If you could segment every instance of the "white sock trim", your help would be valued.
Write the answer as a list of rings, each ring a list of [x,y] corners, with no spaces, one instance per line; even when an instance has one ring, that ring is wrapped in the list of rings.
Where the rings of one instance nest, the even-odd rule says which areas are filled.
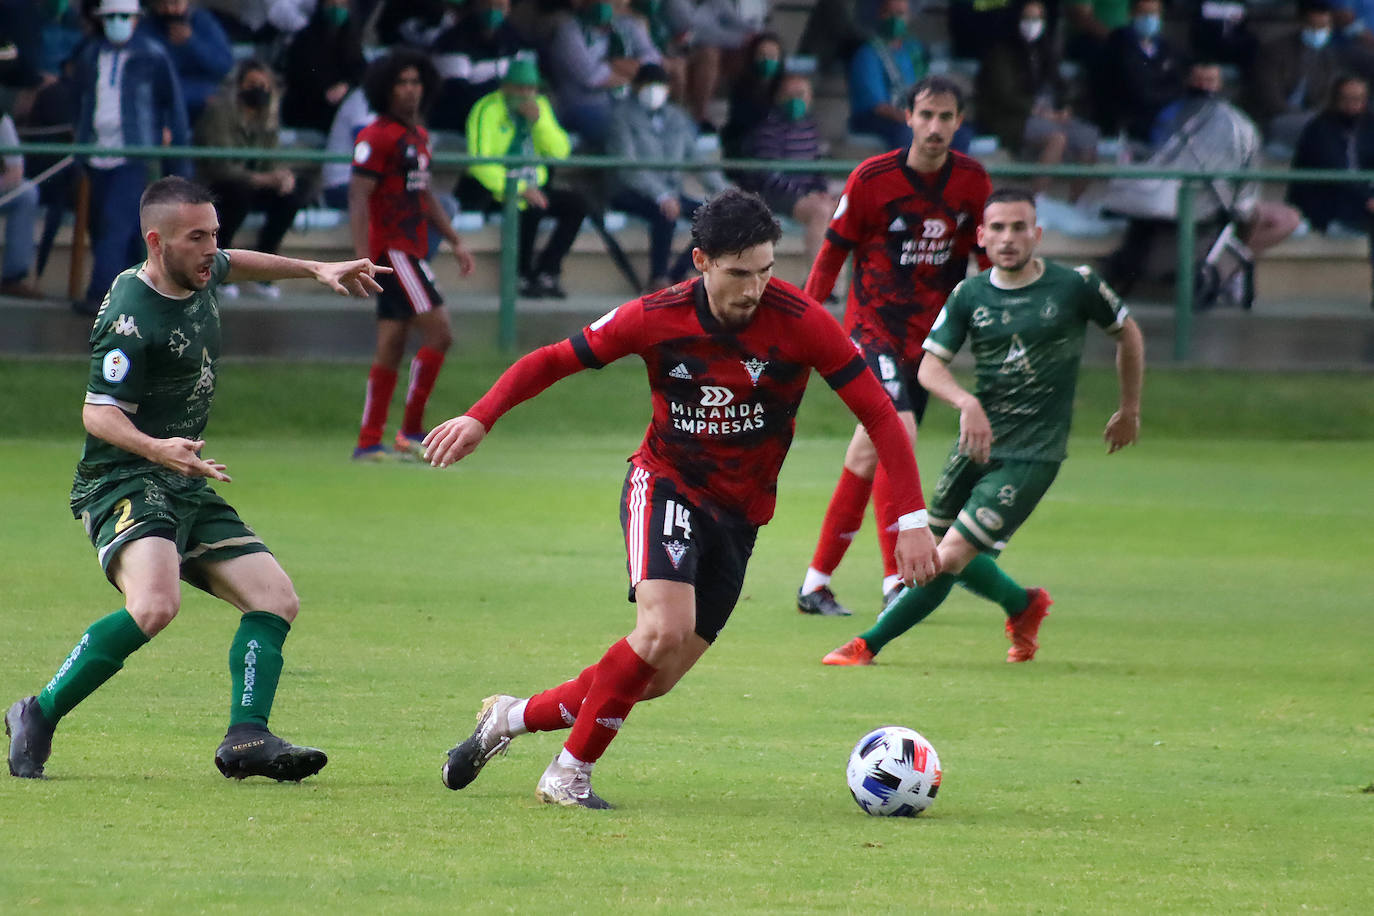
[[[522,735],[528,733],[528,729],[525,724],[524,715],[529,699],[522,699],[507,712],[506,730],[511,737]]]
[[[802,595],[809,594],[828,585],[831,580],[831,575],[817,571],[813,568],[808,568],[806,572],[801,590]]]
[[[562,748],[556,760],[561,767],[590,770],[594,763],[584,762],[572,755],[566,748]]]

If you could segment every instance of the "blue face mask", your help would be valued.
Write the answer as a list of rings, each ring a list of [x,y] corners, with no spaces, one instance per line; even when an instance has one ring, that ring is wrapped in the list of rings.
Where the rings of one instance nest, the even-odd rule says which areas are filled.
[[[1329,42],[1331,35],[1331,31],[1329,28],[1319,29],[1304,28],[1301,32],[1301,41],[1308,49],[1317,50],[1324,48]]]
[[[1133,27],[1139,37],[1143,39],[1151,39],[1158,35],[1161,25],[1161,17],[1156,14],[1145,14],[1133,18]]]
[[[133,35],[135,24],[134,17],[123,15],[103,17],[103,25],[106,38],[115,45],[122,45],[128,42]]]

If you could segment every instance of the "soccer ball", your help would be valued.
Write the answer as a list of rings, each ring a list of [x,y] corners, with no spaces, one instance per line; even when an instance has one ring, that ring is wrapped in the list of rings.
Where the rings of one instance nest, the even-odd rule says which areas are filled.
[[[854,799],[866,813],[876,816],[898,816],[913,817],[925,810],[933,803],[941,783],[941,771],[939,758],[933,746],[918,732],[901,726],[884,726],[865,735],[856,745],[849,758],[847,769],[847,781]]]

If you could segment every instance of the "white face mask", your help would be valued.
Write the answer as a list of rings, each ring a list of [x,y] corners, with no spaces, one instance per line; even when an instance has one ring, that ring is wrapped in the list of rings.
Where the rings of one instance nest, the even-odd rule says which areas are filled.
[[[1020,34],[1026,42],[1034,42],[1040,38],[1044,31],[1045,24],[1043,19],[1022,19],[1019,23]]]
[[[669,87],[664,84],[650,84],[640,88],[638,92],[638,99],[644,107],[652,111],[657,111],[666,103],[669,93]]]
[[[134,18],[126,17],[105,17],[103,23],[104,31],[108,40],[114,44],[121,45],[128,42],[134,33]]]

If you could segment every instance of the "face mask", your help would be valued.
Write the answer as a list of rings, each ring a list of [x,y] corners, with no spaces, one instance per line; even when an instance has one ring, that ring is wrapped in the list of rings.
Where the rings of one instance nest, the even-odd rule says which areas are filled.
[[[523,122],[524,117],[519,110],[522,105],[524,105],[527,97],[512,93],[503,94],[508,114],[512,121]]]
[[[1301,33],[1301,38],[1303,45],[1312,50],[1317,50],[1321,49],[1327,45],[1331,36],[1331,29],[1310,29],[1304,28]]]
[[[127,43],[132,37],[134,30],[134,18],[129,16],[113,16],[104,18],[103,25],[106,38],[114,44],[119,45]]]
[[[1022,19],[1019,23],[1020,34],[1026,42],[1032,43],[1038,40],[1044,32],[1044,28],[1045,24],[1043,19]]]
[[[807,109],[807,105],[805,100],[801,98],[792,98],[784,101],[782,105],[782,111],[787,120],[795,122],[800,120],[806,115]]]
[[[489,32],[494,32],[502,25],[506,17],[505,11],[494,8],[486,11],[482,14],[481,19],[482,27]]]
[[[272,98],[269,90],[259,86],[239,90],[238,99],[247,108],[260,109],[267,106]]]
[[[755,72],[763,79],[771,79],[778,71],[780,64],[780,60],[773,58],[761,58],[754,61]]]
[[[1159,33],[1161,25],[1161,17],[1156,14],[1148,14],[1135,17],[1133,21],[1133,27],[1139,37],[1143,39],[1151,39]]]
[[[327,22],[335,28],[341,27],[348,21],[349,15],[349,9],[346,7],[330,7],[325,10],[325,17]]]
[[[605,26],[610,24],[614,15],[612,3],[606,2],[597,2],[584,7],[581,14],[585,22],[593,26]]]
[[[906,20],[900,17],[886,17],[880,21],[879,30],[882,37],[893,40],[901,38],[905,36],[907,28]]]
[[[657,111],[666,103],[669,92],[668,86],[664,84],[649,84],[640,88],[638,92],[638,99],[645,108],[651,111]]]

